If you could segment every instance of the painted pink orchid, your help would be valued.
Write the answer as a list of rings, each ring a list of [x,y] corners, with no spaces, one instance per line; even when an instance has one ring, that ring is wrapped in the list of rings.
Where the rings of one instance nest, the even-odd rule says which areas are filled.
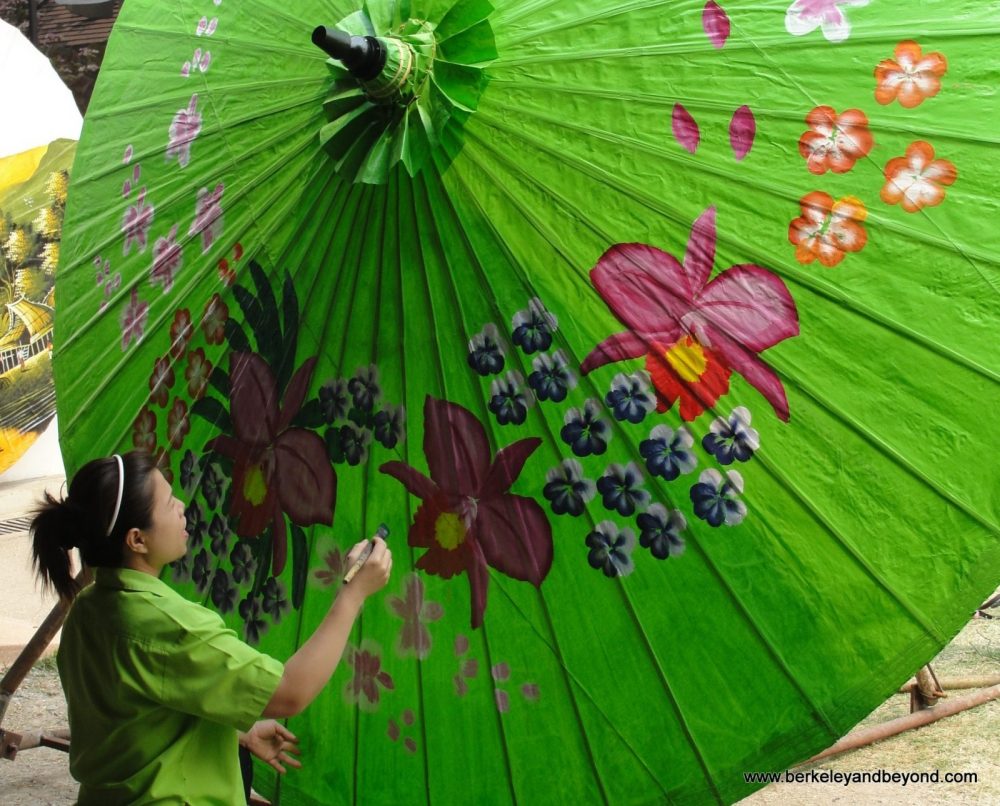
[[[191,235],[200,234],[203,254],[209,250],[216,239],[221,236],[223,228],[223,209],[221,205],[221,201],[224,191],[224,183],[218,183],[213,190],[202,188],[198,191],[196,202],[196,214],[187,234]]]
[[[716,244],[715,207],[710,207],[694,222],[683,261],[650,245],[637,243],[613,245],[591,270],[591,279],[600,296],[628,330],[608,337],[586,356],[581,368],[585,374],[604,365],[645,356],[662,411],[681,399],[681,416],[689,421],[713,404],[728,389],[727,372],[738,372],[768,400],[781,420],[789,420],[789,408],[783,385],[775,372],[759,356],[760,352],[799,332],[797,313],[793,299],[781,279],[761,266],[746,264],[731,266],[709,281],[715,260]]]
[[[403,625],[397,640],[396,649],[398,654],[403,657],[415,657],[422,661],[429,656],[432,646],[432,638],[425,624],[440,620],[445,615],[442,607],[438,602],[425,601],[425,586],[420,576],[411,573],[405,579],[405,590],[403,596],[392,596],[387,599],[389,608],[396,616],[403,620]]]
[[[125,234],[123,245],[123,254],[128,255],[133,245],[137,246],[139,252],[144,252],[147,247],[149,230],[153,222],[155,214],[155,207],[146,201],[147,188],[144,186],[138,193],[136,203],[128,207],[123,218],[121,229]]]
[[[168,130],[168,143],[165,154],[166,160],[176,159],[180,167],[184,168],[189,164],[192,144],[201,131],[202,121],[202,116],[197,110],[198,94],[191,95],[187,108],[179,110],[174,116]]]
[[[175,276],[182,264],[182,250],[176,239],[178,227],[176,223],[170,230],[167,236],[158,238],[154,244],[153,253],[153,262],[150,274],[150,283],[162,285],[164,293],[171,292]]]
[[[332,524],[336,487],[336,479],[322,440],[314,431],[289,426],[302,406],[315,367],[316,357],[310,358],[294,373],[280,403],[276,380],[270,367],[262,357],[254,353],[230,353],[230,412],[234,434],[221,434],[205,446],[234,461],[230,518],[239,537],[254,537],[272,525],[272,571],[276,577],[284,568],[287,557],[287,530],[285,514],[297,525]]]
[[[490,567],[513,578],[540,586],[550,570],[553,555],[552,530],[544,512],[534,499],[508,492],[522,471],[524,464],[541,443],[539,438],[524,438],[502,449],[493,458],[484,426],[471,412],[458,404],[427,396],[424,407],[424,450],[431,477],[400,461],[384,463],[379,470],[399,480],[410,493],[422,499],[408,534],[409,546],[426,549],[415,567],[446,579],[462,573],[468,573],[471,597],[471,627],[480,627],[486,606]]]

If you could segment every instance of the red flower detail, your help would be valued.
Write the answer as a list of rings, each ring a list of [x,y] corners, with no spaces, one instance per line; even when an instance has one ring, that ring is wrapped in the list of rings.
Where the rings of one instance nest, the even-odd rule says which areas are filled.
[[[795,257],[800,263],[807,264],[818,259],[821,265],[831,267],[837,265],[847,253],[860,251],[867,243],[867,233],[862,225],[868,213],[862,202],[851,195],[834,201],[833,197],[821,191],[813,191],[800,200],[801,215],[790,223],[788,237],[790,242],[796,246]]]
[[[188,415],[188,407],[186,402],[179,398],[175,398],[168,415],[168,426],[167,437],[171,445],[175,449],[179,449],[183,444],[185,438],[190,430],[190,425]]]
[[[203,349],[199,348],[188,353],[188,364],[185,370],[185,378],[188,384],[188,391],[193,400],[198,400],[203,396],[213,369],[212,364],[207,360]]]
[[[607,337],[582,362],[584,374],[606,364],[652,355],[657,362],[667,349],[675,349],[687,335],[701,349],[711,351],[710,360],[740,374],[763,394],[783,421],[790,417],[784,387],[775,372],[758,356],[760,352],[799,332],[797,314],[793,299],[781,279],[763,267],[751,264],[736,265],[724,270],[709,282],[715,259],[716,232],[714,207],[710,207],[694,222],[683,262],[648,244],[618,244],[608,249],[591,272],[592,283],[613,313],[630,330]],[[674,389],[665,383],[656,390],[666,403]]]
[[[232,380],[230,413],[235,435],[218,435],[206,447],[234,460],[230,518],[240,537],[255,537],[273,524],[273,573],[276,577],[284,568],[287,556],[287,538],[285,514],[297,525],[332,524],[336,489],[336,479],[322,439],[312,431],[290,427],[304,400],[316,363],[316,357],[307,359],[289,381],[280,407],[275,377],[265,360],[255,353],[231,353],[229,375]]]
[[[156,435],[157,419],[155,413],[147,407],[143,407],[133,424],[133,444],[135,448],[152,454],[156,446]]]
[[[800,155],[806,159],[808,171],[818,175],[830,171],[843,174],[853,168],[857,160],[867,155],[873,146],[874,142],[868,126],[868,120],[864,113],[856,109],[848,109],[838,116],[835,110],[828,106],[820,106],[813,109],[805,119],[811,129],[803,134],[798,143]]]
[[[165,407],[168,401],[170,389],[173,385],[175,380],[173,369],[168,356],[156,359],[149,382],[150,394],[150,401],[161,407]]]
[[[728,392],[731,371],[713,351],[702,345],[690,336],[684,336],[673,345],[665,346],[655,344],[646,357],[646,367],[653,383],[657,399],[657,411],[664,412],[670,409],[676,400],[680,399],[680,416],[687,421],[692,421],[704,411],[714,405],[720,397]]]
[[[377,708],[380,698],[380,689],[393,690],[395,686],[392,677],[381,668],[381,652],[376,643],[364,640],[359,648],[349,647],[347,651],[347,660],[354,670],[353,678],[345,686],[344,693],[348,702],[358,705],[361,710],[373,711]]]
[[[203,314],[201,326],[209,344],[221,344],[225,337],[225,325],[229,317],[228,308],[221,298],[219,294],[214,294],[207,304]]]
[[[432,645],[432,639],[424,623],[438,621],[443,617],[444,610],[439,603],[424,601],[424,585],[422,580],[416,573],[406,576],[404,597],[392,596],[387,600],[390,610],[405,622],[398,637],[396,647],[398,654],[404,657],[415,657],[422,660],[429,656]]]
[[[190,312],[186,309],[177,309],[174,319],[170,329],[170,355],[176,360],[182,359],[193,334],[193,327]]]
[[[553,553],[551,527],[543,510],[534,499],[509,493],[528,458],[542,442],[537,438],[526,438],[501,449],[493,459],[484,427],[470,411],[457,404],[426,397],[424,409],[424,452],[429,466],[430,477],[399,461],[387,462],[379,470],[397,479],[414,495],[422,499],[408,534],[409,546],[427,549],[415,565],[424,571],[447,579],[464,572],[469,576],[471,595],[471,621],[473,628],[480,626],[486,606],[490,567],[513,578],[540,586],[550,570]]]

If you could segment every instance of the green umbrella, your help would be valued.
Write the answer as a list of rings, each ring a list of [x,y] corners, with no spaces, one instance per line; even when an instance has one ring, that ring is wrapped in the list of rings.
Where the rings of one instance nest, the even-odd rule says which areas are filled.
[[[96,453],[147,447],[188,504],[191,551],[169,574],[180,590],[218,609],[251,643],[288,657],[330,605],[349,545],[387,523],[398,569],[384,595],[368,604],[331,686],[292,726],[302,737],[309,768],[261,789],[287,803],[730,802],[754,789],[742,772],[783,769],[835,741],[953,636],[997,581],[997,433],[988,416],[997,403],[998,245],[988,223],[997,216],[995,5],[817,0],[774,3],[558,2],[194,2],[128,2],[117,23],[82,135],[60,272],[56,379],[68,471]],[[105,267],[121,286],[106,296]],[[327,60],[310,38],[344,58]]]

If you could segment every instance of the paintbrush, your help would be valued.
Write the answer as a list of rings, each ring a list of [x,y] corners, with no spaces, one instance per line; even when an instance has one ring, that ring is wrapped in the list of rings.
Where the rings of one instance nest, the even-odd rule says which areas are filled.
[[[359,557],[345,575],[343,579],[344,584],[349,583],[361,569],[370,556],[375,546],[374,538],[380,537],[384,540],[388,535],[390,531],[385,523],[379,525],[374,535],[363,549]]]

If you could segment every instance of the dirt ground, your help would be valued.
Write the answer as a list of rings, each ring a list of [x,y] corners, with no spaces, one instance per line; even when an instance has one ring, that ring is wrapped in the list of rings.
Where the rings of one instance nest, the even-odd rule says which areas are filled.
[[[855,784],[787,783],[773,784],[741,802],[741,806],[771,806],[775,804],[865,804],[902,804],[972,806],[1000,804],[1000,755],[997,751],[1000,732],[1000,701],[993,702],[870,746],[835,757],[803,770],[934,772],[975,772],[979,781],[971,784]],[[0,761],[0,801],[6,806],[64,805],[74,802],[76,787],[69,774],[66,755],[44,748],[22,752],[14,762]],[[995,619],[973,619],[932,664],[939,678],[1000,674],[1000,610],[992,610]],[[66,724],[65,707],[53,660],[45,659],[30,674],[11,703],[3,725],[13,730],[55,727]],[[908,696],[895,695],[859,725],[864,727],[908,714]]]

